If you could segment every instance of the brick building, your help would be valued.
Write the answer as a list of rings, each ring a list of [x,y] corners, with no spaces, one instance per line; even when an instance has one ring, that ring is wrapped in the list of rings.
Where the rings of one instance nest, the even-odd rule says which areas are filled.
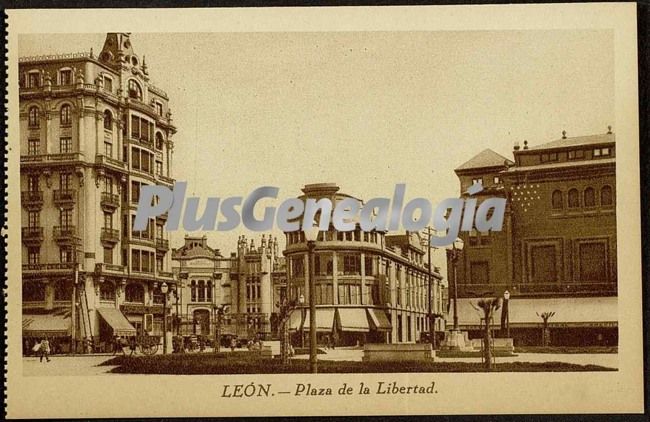
[[[510,294],[508,317],[511,335],[517,344],[540,344],[542,335],[540,313],[556,312],[549,320],[551,345],[616,345],[618,340],[617,327],[616,221],[615,135],[610,130],[604,134],[575,137],[567,137],[532,147],[514,145],[514,161],[487,149],[454,170],[460,181],[460,195],[467,196],[466,189],[474,183],[482,183],[484,190],[477,197],[498,196],[508,199],[502,232],[488,233],[469,232],[461,234],[466,245],[457,263],[457,279],[454,281],[453,263],[448,256],[448,271],[451,290],[457,281],[459,326],[473,337],[479,337],[480,315],[470,304],[480,297],[502,297],[506,289]],[[493,322],[496,331],[500,329],[499,310]]]

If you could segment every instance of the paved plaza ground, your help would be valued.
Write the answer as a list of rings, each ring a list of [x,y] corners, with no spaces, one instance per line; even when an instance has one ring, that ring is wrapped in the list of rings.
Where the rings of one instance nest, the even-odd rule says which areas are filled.
[[[23,375],[28,376],[50,376],[54,375],[65,376],[80,375],[84,376],[97,375],[116,375],[109,373],[113,366],[98,366],[102,363],[112,358],[112,355],[94,355],[60,356],[51,356],[51,362],[39,362],[39,357],[23,357]],[[610,368],[618,368],[618,354],[560,354],[538,353],[521,353],[517,356],[496,358],[496,363],[513,362],[560,362],[584,365],[592,364]],[[318,354],[318,360],[349,361],[361,361],[364,350],[340,348],[333,350],[325,350],[325,354]],[[435,358],[440,362],[480,362],[480,358]],[[308,359],[307,355],[295,356],[295,359]],[[212,351],[208,350],[202,353],[209,353]]]

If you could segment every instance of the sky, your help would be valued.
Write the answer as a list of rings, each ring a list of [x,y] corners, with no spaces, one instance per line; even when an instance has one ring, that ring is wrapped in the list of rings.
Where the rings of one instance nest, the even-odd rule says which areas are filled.
[[[176,127],[173,178],[188,182],[188,195],[206,197],[246,196],[254,189],[265,184],[281,188],[276,206],[284,199],[299,195],[301,187],[309,183],[336,182],[342,191],[365,200],[377,197],[391,197],[396,183],[406,183],[406,198],[426,197],[434,204],[459,194],[459,184],[453,170],[487,147],[511,159],[513,143],[527,140],[531,146],[560,138],[563,129],[571,137],[605,132],[614,122],[614,56],[612,32],[587,30],[519,31],[202,33],[131,33],[131,41],[136,55],[145,57],[152,83],[167,92]],[[102,50],[105,34],[48,34],[19,37],[20,56]],[[226,254],[235,250],[238,235],[254,235],[243,227],[231,232],[207,232],[209,243]],[[172,247],[181,247],[184,232],[171,233]],[[434,263],[444,267],[443,252],[434,253]]]

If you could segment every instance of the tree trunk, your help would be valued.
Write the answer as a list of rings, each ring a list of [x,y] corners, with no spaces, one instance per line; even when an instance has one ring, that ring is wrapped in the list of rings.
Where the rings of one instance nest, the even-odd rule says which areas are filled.
[[[489,323],[486,323],[484,334],[484,350],[485,366],[488,371],[492,369],[492,358],[491,351],[490,330]]]

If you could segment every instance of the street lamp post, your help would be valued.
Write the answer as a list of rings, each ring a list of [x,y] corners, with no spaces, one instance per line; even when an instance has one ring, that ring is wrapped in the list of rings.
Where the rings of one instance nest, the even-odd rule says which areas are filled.
[[[301,294],[298,299],[299,303],[301,307],[301,348],[305,349],[305,342],[304,329],[302,329],[302,325],[303,327],[304,325],[306,314],[304,305],[305,301],[305,297],[304,294]]]
[[[216,353],[220,352],[220,336],[222,316],[224,312],[224,305],[215,305],[214,309],[216,314],[215,341],[215,345],[214,349]]]
[[[505,312],[505,316],[506,320],[505,319],[506,331],[506,338],[510,338],[509,316],[509,303],[510,293],[507,289],[504,292],[504,302],[502,310],[502,312]]]
[[[458,332],[459,328],[458,319],[457,304],[458,300],[457,285],[457,264],[460,257],[461,252],[464,246],[463,239],[457,238],[452,244],[450,250],[453,266],[453,276],[454,280],[453,293],[454,297],[453,310],[453,330]]]
[[[160,288],[164,300],[163,303],[163,354],[167,354],[167,295],[169,287],[166,282],[163,282]]]
[[[314,249],[315,250],[317,236],[319,231],[318,227],[313,226],[304,231],[305,237],[307,241],[309,269],[309,298],[310,320],[310,329],[309,333],[310,337],[310,373],[317,373],[317,343],[315,293]]]
[[[427,227],[425,231],[425,241],[423,246],[427,247],[428,255],[428,309],[429,331],[429,340],[431,344],[434,351],[436,347],[435,340],[435,317],[433,314],[432,306],[433,298],[432,292],[433,288],[432,283],[432,274],[431,251],[432,248],[431,243],[431,238],[434,233],[434,229],[431,227]]]

